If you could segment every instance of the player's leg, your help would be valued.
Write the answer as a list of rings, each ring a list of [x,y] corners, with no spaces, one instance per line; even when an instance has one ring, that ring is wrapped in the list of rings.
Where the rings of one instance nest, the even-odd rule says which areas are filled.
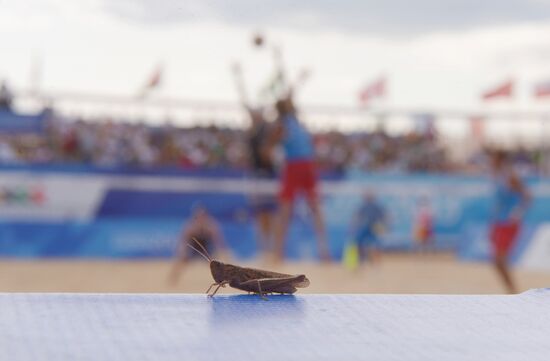
[[[306,172],[304,173],[303,184],[304,191],[306,192],[307,202],[312,213],[320,258],[324,261],[329,261],[331,260],[326,233],[324,217],[317,190],[317,179],[313,168],[313,164],[311,164],[305,168]]]
[[[375,244],[368,246],[368,255],[369,261],[370,261],[374,264],[378,264],[380,263],[382,258],[382,254],[380,248]]]
[[[509,253],[513,245],[519,229],[518,225],[496,224],[492,226],[490,237],[493,245],[494,261],[494,265],[497,273],[503,282],[506,288],[509,293],[516,293],[516,286],[512,276],[508,261]]]
[[[290,219],[292,214],[292,210],[293,200],[281,199],[279,207],[278,227],[276,228],[275,247],[275,261],[279,262],[283,260],[285,251],[287,231],[290,223]]]
[[[359,263],[359,265],[363,265],[367,259],[368,253],[368,251],[366,245],[366,231],[365,227],[360,227],[355,233],[354,240],[356,244],[357,248]]]
[[[257,217],[257,222],[260,240],[259,245],[260,251],[263,256],[270,254],[273,250],[273,246],[274,218],[274,211],[275,205],[268,206],[266,203],[262,208],[258,210]]]
[[[256,216],[257,218],[257,225],[259,233],[259,249],[262,254],[266,252],[269,247],[269,221],[268,217],[269,217],[268,213],[261,209],[259,209]]]
[[[506,288],[509,293],[516,293],[516,287],[512,277],[511,272],[508,265],[507,255],[496,255],[494,259],[494,264],[496,269]]]
[[[318,198],[315,196],[308,196],[308,204],[311,210],[313,218],[318,247],[320,257],[324,261],[329,261],[331,260],[326,233],[323,213]]]
[[[273,254],[274,250],[275,235],[274,233],[277,226],[276,222],[277,220],[278,202],[278,198],[275,194],[270,194],[265,196],[264,201],[264,214],[262,222],[264,242],[265,250],[268,258]],[[269,179],[274,179],[270,177]]]
[[[266,244],[265,244],[267,255],[271,255],[274,250],[274,231],[276,227],[276,212],[277,206],[274,200],[272,206],[268,211],[266,211],[264,223],[265,240]]]
[[[368,253],[368,257],[369,261],[373,264],[379,264],[381,260],[382,257],[380,240],[375,230],[371,230],[370,232],[369,239],[367,245]]]
[[[361,265],[368,261],[374,264],[379,263],[381,256],[379,248],[379,241],[374,231],[368,225],[359,230],[356,235],[359,252],[360,259]]]
[[[293,204],[296,191],[296,179],[289,164],[287,164],[281,178],[281,190],[279,196],[279,203],[278,220],[275,235],[275,244],[274,261],[281,262],[284,258],[286,239],[292,213]]]
[[[258,249],[261,256],[264,256],[272,250],[273,213],[276,208],[276,200],[274,196],[270,194],[263,194],[259,189],[255,189],[252,198],[251,206],[255,216],[258,236]],[[256,183],[260,182],[264,179],[270,179],[259,174],[256,178]]]
[[[168,278],[168,283],[173,286],[174,286],[178,283],[180,276],[188,261],[188,257],[186,253],[182,249],[176,256],[176,258],[171,267]]]

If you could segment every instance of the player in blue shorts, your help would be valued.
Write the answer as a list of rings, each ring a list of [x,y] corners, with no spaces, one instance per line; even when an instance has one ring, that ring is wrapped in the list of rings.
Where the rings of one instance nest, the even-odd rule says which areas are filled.
[[[386,214],[384,209],[381,204],[377,201],[372,193],[367,192],[364,197],[364,201],[356,212],[353,224],[353,230],[354,240],[358,247],[360,263],[364,262],[368,258],[373,261],[378,260],[379,256],[380,239],[379,236],[386,224]]]

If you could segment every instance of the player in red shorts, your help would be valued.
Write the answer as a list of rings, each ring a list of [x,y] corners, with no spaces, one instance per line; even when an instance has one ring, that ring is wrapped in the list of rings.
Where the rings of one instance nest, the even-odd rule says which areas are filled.
[[[508,257],[515,243],[521,227],[522,219],[530,202],[530,195],[524,184],[508,163],[504,152],[498,151],[492,155],[492,172],[494,188],[493,206],[492,213],[492,221],[489,237],[492,243],[494,262],[495,266],[509,293],[516,293],[516,287],[511,275],[508,263]]]
[[[292,99],[292,90],[286,96],[277,101],[276,108],[278,115],[278,121],[274,136],[283,146],[285,154],[285,163],[281,178],[280,201],[280,223],[276,235],[276,250],[275,255],[278,261],[282,260],[284,256],[285,241],[295,198],[302,193],[305,197],[314,217],[314,222],[318,245],[319,254],[322,260],[330,260],[329,252],[325,232],[324,221],[317,191],[317,176],[314,161],[314,150],[311,136],[297,118],[296,111]]]

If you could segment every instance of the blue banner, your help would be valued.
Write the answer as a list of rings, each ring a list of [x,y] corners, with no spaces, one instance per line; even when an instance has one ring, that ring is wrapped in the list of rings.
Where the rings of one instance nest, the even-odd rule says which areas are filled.
[[[257,251],[257,231],[249,193],[254,184],[253,180],[244,176],[233,177],[157,175],[128,175],[96,173],[67,174],[50,169],[48,173],[16,170],[0,172],[0,189],[23,185],[41,190],[40,202],[0,202],[0,256],[19,257],[86,257],[105,258],[170,257],[174,255],[182,230],[191,215],[193,206],[198,203],[204,205],[220,225],[224,236],[236,256],[242,258],[253,257]],[[432,236],[430,246],[436,250],[456,250],[463,259],[486,260],[491,255],[487,237],[492,193],[491,185],[488,178],[444,175],[419,175],[369,174],[358,171],[351,171],[338,179],[322,181],[322,205],[331,252],[334,257],[340,257],[345,244],[353,239],[352,222],[366,195],[371,194],[387,213],[387,225],[379,237],[381,245],[386,250],[412,250],[420,246],[416,237],[419,220],[424,213],[430,213]],[[305,201],[301,198],[295,205],[287,243],[287,256],[293,259],[312,259],[317,257],[316,241],[310,212]],[[550,217],[550,182],[543,179],[529,179],[528,184],[535,197],[527,215],[513,258],[517,260],[530,245],[530,241],[538,226]],[[68,185],[78,185],[69,196],[66,190]]]
[[[45,114],[28,115],[18,114],[8,110],[0,110],[0,132],[4,132],[11,133],[15,132],[20,133],[35,133],[42,132],[44,128],[44,124]]]

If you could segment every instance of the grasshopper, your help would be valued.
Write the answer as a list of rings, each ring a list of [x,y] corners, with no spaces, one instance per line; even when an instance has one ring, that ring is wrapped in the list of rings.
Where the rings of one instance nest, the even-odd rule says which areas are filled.
[[[267,300],[265,295],[269,293],[292,294],[296,292],[298,288],[304,288],[309,286],[310,282],[305,275],[292,275],[273,272],[259,269],[247,268],[225,263],[212,259],[203,245],[194,238],[192,239],[202,250],[202,252],[189,243],[186,244],[209,262],[211,273],[215,282],[211,285],[206,292],[209,297],[213,297],[221,287],[228,285],[231,287],[259,295],[262,299]],[[213,292],[209,293],[213,286],[217,286]]]

